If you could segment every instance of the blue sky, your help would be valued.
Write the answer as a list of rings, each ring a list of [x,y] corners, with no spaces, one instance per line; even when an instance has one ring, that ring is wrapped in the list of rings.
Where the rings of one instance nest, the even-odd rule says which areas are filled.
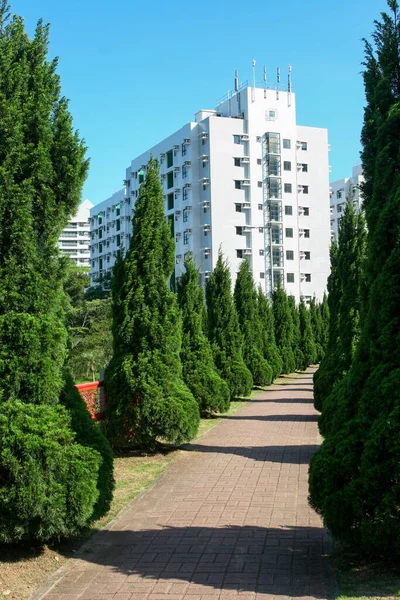
[[[82,194],[96,205],[120,187],[130,160],[192,119],[195,112],[201,108],[214,108],[216,100],[233,88],[234,69],[238,69],[240,80],[250,79],[252,58],[256,58],[258,79],[262,80],[262,66],[266,64],[269,75],[275,74],[277,65],[281,67],[282,81],[286,78],[288,64],[292,64],[293,88],[296,93],[298,124],[328,128],[331,151],[332,180],[347,176],[359,158],[364,99],[362,79],[363,37],[369,37],[373,29],[373,21],[386,7],[386,0],[286,0],[282,2],[264,0],[219,2],[207,0],[198,3],[182,0],[142,2],[135,0],[57,0],[10,0],[13,12],[24,17],[28,31],[32,33],[39,17],[51,23],[50,56],[59,56],[63,92],[69,99],[75,125],[86,141],[91,162],[90,172]]]

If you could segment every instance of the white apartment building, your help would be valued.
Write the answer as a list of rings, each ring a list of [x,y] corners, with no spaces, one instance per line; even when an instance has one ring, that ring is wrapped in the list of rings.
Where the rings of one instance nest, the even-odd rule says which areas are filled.
[[[362,165],[360,164],[352,167],[352,174],[351,178],[344,178],[331,183],[330,199],[331,225],[332,239],[338,240],[338,236],[340,228],[341,219],[344,212],[347,200],[351,196],[355,212],[358,213],[362,206],[363,200],[360,188],[360,184],[364,182],[364,178],[362,172]]]
[[[77,214],[70,219],[68,224],[64,229],[59,239],[58,245],[62,253],[67,255],[75,262],[77,266],[90,267],[90,211],[94,206],[89,200],[85,200],[80,205]]]
[[[239,86],[236,78],[236,90],[219,101],[215,110],[200,110],[193,121],[132,161],[126,172],[123,189],[91,210],[91,274],[92,282],[113,265],[118,250],[127,250],[131,234],[132,212],[151,152],[159,161],[167,215],[176,241],[176,279],[182,272],[185,253],[191,250],[200,269],[202,283],[207,280],[217,261],[219,246],[228,259],[234,281],[242,259],[247,258],[251,263],[255,282],[269,294],[280,278],[287,292],[299,300],[302,295],[308,302],[314,294],[321,300],[329,272],[330,222],[327,130],[296,125],[295,93],[263,85],[258,87],[245,82]]]

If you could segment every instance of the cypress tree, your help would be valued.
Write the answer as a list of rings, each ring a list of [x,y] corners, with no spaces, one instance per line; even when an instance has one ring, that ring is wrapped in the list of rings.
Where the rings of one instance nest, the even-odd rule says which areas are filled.
[[[357,550],[372,555],[398,557],[400,553],[399,499],[400,428],[400,236],[400,139],[398,134],[400,127],[400,62],[399,57],[400,19],[398,2],[391,0],[388,4],[392,14],[383,14],[381,21],[375,23],[374,47],[366,41],[364,81],[367,100],[362,135],[363,150],[362,157],[365,182],[363,190],[365,211],[368,228],[365,303],[362,308],[362,326],[359,342],[350,370],[339,385],[340,420],[336,420],[336,428],[330,429],[325,441],[312,460],[310,474],[310,496],[312,504],[323,516],[325,522],[335,536],[357,545]]]
[[[178,284],[177,294],[178,302],[182,313],[183,335],[181,353],[181,358],[183,369],[183,377],[186,384],[199,404],[200,412],[204,414],[226,411],[229,407],[230,395],[228,384],[221,378],[215,366],[210,343],[203,330],[204,312],[205,303],[203,290],[199,285],[199,271],[196,267],[193,256],[189,253],[185,257],[185,271],[182,275]]]
[[[272,371],[272,378],[274,379],[280,375],[282,371],[282,360],[278,349],[276,345],[274,326],[274,317],[271,304],[259,286],[258,293],[258,311],[262,330],[263,350],[263,354],[268,363],[271,367]]]
[[[314,364],[316,361],[316,350],[311,320],[310,310],[307,307],[303,299],[301,299],[299,306],[300,340],[300,348],[304,362],[301,369],[305,370],[310,364]]]
[[[299,310],[296,305],[294,296],[291,295],[287,297],[290,312],[290,316],[292,323],[292,329],[293,333],[292,338],[292,349],[295,360],[295,368],[302,371],[305,367],[305,358],[302,351],[301,344],[301,334],[300,319]]]
[[[338,310],[338,334],[335,346],[331,349],[332,355],[330,359],[330,371],[326,373],[324,391],[326,395],[322,402],[322,415],[319,421],[321,434],[326,435],[329,428],[333,426],[338,405],[336,393],[332,393],[334,386],[338,384],[351,367],[355,349],[358,340],[360,328],[360,319],[361,299],[363,291],[363,281],[362,270],[365,258],[365,233],[364,220],[362,214],[357,217],[354,212],[352,203],[348,200],[342,221],[339,236],[339,244],[337,258],[337,273],[340,290],[340,296]]]
[[[216,265],[206,286],[206,297],[208,321],[208,332],[214,358],[215,364],[222,378],[228,383],[232,397],[250,395],[253,383],[252,376],[243,359],[243,339],[240,331],[237,313],[233,299],[231,277],[229,267],[220,249]]]
[[[323,301],[318,306],[321,318],[321,343],[323,354],[322,359],[325,355],[328,343],[329,335],[329,327],[330,313],[329,309],[328,296],[324,291]]]
[[[133,233],[126,257],[117,261],[112,286],[113,312],[113,343],[114,355],[106,370],[105,381],[108,401],[107,406],[108,434],[113,446],[140,445],[153,446],[159,438],[176,443],[189,440],[195,435],[199,422],[199,406],[182,380],[182,366],[180,357],[182,328],[181,318],[175,295],[168,285],[174,266],[174,243],[169,225],[164,214],[163,193],[156,161],[150,158],[145,180],[140,189],[133,220]]]
[[[282,373],[292,373],[296,368],[296,364],[295,357],[293,353],[294,333],[294,328],[292,320],[291,313],[287,296],[279,283],[278,286],[274,289],[272,297],[273,303],[273,312],[275,327],[275,334],[276,344],[282,360]]]
[[[24,538],[44,541],[52,538],[74,534],[92,518],[107,510],[113,488],[112,459],[107,441],[90,419],[79,425],[63,393],[71,393],[72,383],[65,372],[68,337],[64,310],[66,303],[63,286],[66,277],[65,262],[60,259],[57,241],[70,216],[77,211],[88,167],[85,144],[73,129],[67,101],[62,97],[56,61],[47,61],[49,27],[39,21],[33,39],[27,37],[21,17],[10,16],[7,2],[0,2],[0,419],[1,437],[0,450],[0,540],[10,542]],[[75,402],[84,408],[81,397]],[[101,477],[99,473],[100,464],[104,466]]]
[[[246,365],[252,374],[254,385],[261,386],[267,386],[271,384],[272,378],[272,370],[270,366],[263,356],[263,333],[258,311],[257,298],[257,294],[250,266],[249,261],[245,259],[241,263],[235,285],[234,294],[235,305],[238,315],[240,327],[244,342],[243,351],[243,357]]]
[[[321,305],[317,301],[315,297],[313,297],[310,304],[310,318],[312,330],[315,346],[315,362],[318,363],[322,360],[324,353],[324,327],[322,315],[321,310]]]

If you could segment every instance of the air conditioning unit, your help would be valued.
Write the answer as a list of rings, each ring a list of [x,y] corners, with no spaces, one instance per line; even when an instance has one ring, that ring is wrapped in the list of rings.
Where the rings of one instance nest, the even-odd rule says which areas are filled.
[[[249,135],[245,134],[241,134],[243,135],[240,135],[240,140],[243,142],[248,142],[249,140]]]
[[[242,186],[250,186],[250,180],[242,180],[241,183]]]
[[[190,234],[192,234],[192,230],[193,229],[189,228],[185,230],[185,233]]]
[[[192,187],[193,186],[189,183],[186,183],[184,186],[185,189],[190,190]]]
[[[208,139],[208,137],[209,137],[207,132],[202,132],[200,135],[200,139]]]
[[[191,205],[187,205],[186,208],[186,210],[191,211],[192,210],[192,206]]]
[[[175,195],[180,194],[181,190],[180,188],[175,188],[174,193],[177,194]]]
[[[180,148],[179,144],[175,144],[177,145],[174,145],[174,150],[179,150]]]
[[[203,178],[200,180],[203,185],[209,185],[209,179],[207,178]]]
[[[177,216],[181,215],[181,211],[180,210],[176,210],[175,213],[176,217]]]
[[[161,159],[164,159],[166,155],[165,153],[161,153],[160,156]]]
[[[299,228],[299,235],[304,235],[304,229]]]
[[[183,143],[185,144],[183,145],[189,145],[191,143],[191,139],[189,138],[185,138]]]
[[[252,249],[248,248],[247,248],[243,250],[243,254],[246,255],[251,255],[252,253]]]
[[[181,232],[177,232],[175,238],[176,236],[176,241],[182,237],[182,233]]]
[[[297,163],[297,169],[300,169],[298,170],[302,169],[302,163]]]
[[[178,166],[179,167],[175,167],[174,170],[175,173],[179,173],[180,171],[180,167]]]
[[[248,156],[243,156],[245,157],[241,157],[241,163],[246,164],[247,164],[251,161],[250,160]]]
[[[204,208],[209,208],[210,206],[210,201],[206,200],[207,201],[204,201],[201,203]]]
[[[165,180],[166,176],[166,174],[161,174],[161,179],[164,180]]]
[[[189,167],[191,166],[191,161],[184,161],[184,166]]]
[[[303,187],[302,185],[298,185],[297,187],[298,191],[298,193],[301,193],[303,191]]]

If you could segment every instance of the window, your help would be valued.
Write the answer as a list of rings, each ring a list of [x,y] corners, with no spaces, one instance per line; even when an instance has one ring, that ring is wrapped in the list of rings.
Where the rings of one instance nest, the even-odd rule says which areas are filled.
[[[265,120],[268,121],[272,121],[276,120],[277,116],[277,111],[274,109],[267,109],[265,113]]]
[[[239,235],[243,235],[242,228],[241,226],[236,226],[236,234]]]
[[[304,237],[306,238],[310,238],[310,231],[309,229],[305,229],[304,232]]]
[[[262,160],[261,159],[257,159],[257,165],[262,165]]]
[[[116,216],[120,216],[120,204],[117,204],[116,207]]]
[[[100,228],[98,231],[98,236],[101,240],[102,236],[102,231]]]
[[[99,260],[99,269],[102,270],[103,268],[103,260],[101,257]]]
[[[303,142],[305,141],[301,142],[300,141],[301,146],[301,150],[307,151],[308,147],[308,146],[307,142]]]
[[[285,183],[284,186],[284,192],[287,193],[292,193],[292,184],[288,183]]]
[[[207,141],[207,137],[202,137],[202,145],[205,145]]]
[[[167,208],[168,210],[172,210],[174,207],[174,197],[173,193],[169,193],[167,197]]]
[[[187,201],[188,197],[188,190],[185,186],[183,189],[183,201]]]
[[[186,144],[182,144],[182,156],[185,156],[187,153],[187,148]]]
[[[288,238],[293,238],[293,229],[291,228],[286,228],[285,231],[285,236]]]
[[[243,250],[241,249],[237,249],[236,251],[237,255],[237,258],[243,258]]]
[[[311,282],[311,275],[310,273],[306,273],[305,276],[305,281],[307,282]]]
[[[142,168],[138,173],[139,178],[138,180],[139,184],[143,183],[144,179],[144,171]]]
[[[267,152],[270,154],[280,154],[280,135],[281,134],[277,133],[268,132],[266,135],[267,147]]]
[[[269,175],[276,176],[280,176],[280,167],[281,167],[280,163],[280,159],[279,155],[269,155],[267,159],[267,174]]]
[[[258,210],[263,210],[263,205],[262,204],[258,204]]]
[[[182,177],[183,179],[187,177],[187,168],[186,166],[182,166]]]
[[[337,199],[341,199],[342,197],[342,190],[338,190],[336,193],[336,195]]]
[[[264,256],[264,249],[260,249],[259,251],[259,255],[262,256]]]
[[[283,139],[283,148],[286,149],[291,149],[291,140],[289,139]]]
[[[257,142],[261,143],[262,139],[261,136],[256,136],[256,142]]]
[[[310,211],[309,207],[303,207],[303,215],[305,216],[309,216],[310,212]]]
[[[120,234],[117,234],[116,239],[116,245],[119,246],[120,246],[121,238]]]
[[[241,205],[239,204],[235,204],[236,213],[237,212],[242,212],[241,209]]]
[[[308,164],[303,163],[302,166],[302,172],[308,172]]]
[[[183,222],[187,222],[188,220],[188,213],[187,209],[184,209],[182,215],[183,213]]]
[[[264,228],[263,227],[259,227],[259,233],[263,233],[264,232]]]
[[[303,190],[302,189],[303,193],[304,194],[308,194],[309,192],[309,186],[304,185],[302,186]]]
[[[174,228],[174,217],[173,215],[169,215],[168,218],[168,222],[170,227],[171,237],[174,237],[175,233]]]
[[[310,260],[310,253],[309,251],[305,251],[304,254],[305,261],[306,260]]]
[[[173,152],[174,151],[170,150],[166,152],[167,164],[167,168],[169,168],[173,166]]]
[[[102,217],[101,213],[98,217],[98,221],[99,225],[102,224],[103,215]],[[76,223],[75,226],[76,228]]]
[[[99,243],[99,252],[100,254],[103,250],[103,246],[102,243]]]
[[[287,283],[294,283],[294,273],[287,273]]]
[[[189,241],[189,234],[186,232],[184,232],[183,239],[183,243],[184,245],[188,245]]]
[[[290,250],[287,250],[286,253],[286,259],[289,260],[294,260],[294,252]]]
[[[285,215],[291,216],[293,214],[293,210],[292,206],[290,206],[286,205],[285,208]]]
[[[239,167],[240,167],[240,158],[235,157],[234,160],[234,166]]]
[[[116,230],[119,231],[120,231],[120,220],[119,218],[116,222]]]
[[[208,160],[207,162],[207,160],[203,160],[202,162],[202,166],[204,169],[207,165]]]
[[[291,171],[291,162],[289,161],[284,161],[283,166],[284,164],[284,171]]]
[[[173,173],[172,171],[167,174],[167,188],[169,189],[173,187],[174,183],[174,178]]]
[[[262,188],[262,181],[258,181],[258,187],[261,188]]]
[[[265,273],[264,272],[260,272],[260,279],[264,279],[265,277]]]
[[[241,184],[240,180],[235,180],[235,189],[241,189]]]
[[[238,135],[234,135],[234,143],[236,144],[240,144],[241,142],[240,136]]]

